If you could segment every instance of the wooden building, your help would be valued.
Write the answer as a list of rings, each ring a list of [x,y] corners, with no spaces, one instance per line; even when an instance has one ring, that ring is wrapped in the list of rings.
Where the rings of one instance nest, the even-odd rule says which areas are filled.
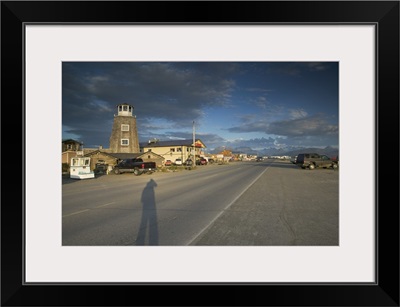
[[[91,151],[83,156],[91,158],[91,164],[90,166],[93,171],[97,164],[105,164],[111,167],[110,169],[116,165],[120,161],[124,159],[141,158],[144,162],[150,161],[156,163],[157,167],[161,167],[163,163],[164,158],[152,152],[136,153],[112,153],[99,150],[95,151]]]

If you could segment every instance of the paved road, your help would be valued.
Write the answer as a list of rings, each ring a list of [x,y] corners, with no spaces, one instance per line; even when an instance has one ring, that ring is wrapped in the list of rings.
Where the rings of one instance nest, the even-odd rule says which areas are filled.
[[[339,171],[330,169],[303,170],[287,162],[276,161],[270,165],[265,173],[231,206],[206,230],[195,240],[190,245],[219,246],[292,246],[296,245],[309,246],[330,246],[339,245]]]
[[[321,169],[312,171],[302,170],[289,162],[271,161],[264,162],[249,162],[202,166],[195,170],[170,173],[158,173],[136,177],[131,174],[103,176],[95,179],[77,181],[68,179],[63,181],[63,245],[157,245],[166,246],[211,245],[338,245],[338,171]]]

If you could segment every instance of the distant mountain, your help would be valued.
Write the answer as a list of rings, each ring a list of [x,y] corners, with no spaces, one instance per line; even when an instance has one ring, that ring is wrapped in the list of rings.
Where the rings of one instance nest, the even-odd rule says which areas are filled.
[[[293,147],[279,148],[273,148],[275,147],[261,149],[261,150],[252,149],[251,147],[238,147],[234,148],[222,147],[218,147],[211,151],[212,155],[213,154],[219,153],[225,149],[231,150],[233,154],[240,154],[240,153],[249,155],[266,156],[289,156],[293,157],[298,155],[300,153],[306,153],[304,152],[314,153],[314,152],[322,155],[326,155],[329,157],[336,157],[339,153],[339,149],[331,146],[328,146],[324,148],[310,147],[297,147],[291,146]]]
[[[295,156],[301,153],[315,153],[322,154],[326,155],[330,157],[336,157],[338,154],[338,148],[330,147],[332,146],[328,146],[324,148],[306,147],[299,147],[277,148],[265,148],[261,150],[256,150],[249,147],[245,147],[229,148],[235,155],[241,153],[249,155],[269,156],[273,155],[286,156]],[[225,148],[221,147],[220,148],[216,148],[210,153],[219,153]]]
[[[307,153],[305,152],[312,153],[316,153],[326,155],[329,157],[334,157],[338,156],[339,152],[338,148],[330,147],[332,146],[328,146],[324,148],[299,148],[295,150],[289,151],[288,151],[283,155],[294,156],[295,156],[299,154],[300,153]]]
[[[238,148],[234,148],[233,151],[234,154],[243,153],[245,153],[249,155],[256,155],[260,152],[249,147],[236,147]]]

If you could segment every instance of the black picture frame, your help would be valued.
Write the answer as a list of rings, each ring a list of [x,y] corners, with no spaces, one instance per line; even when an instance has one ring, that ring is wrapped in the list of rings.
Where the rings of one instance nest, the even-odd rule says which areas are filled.
[[[182,306],[392,306],[399,306],[399,89],[399,1],[214,1],[87,1],[1,1],[1,90],[2,150],[1,241],[1,306]],[[234,283],[230,284],[208,283],[164,284],[160,283],[140,284],[53,284],[28,285],[24,283],[24,242],[23,237],[24,221],[23,210],[25,198],[24,163],[25,159],[24,142],[24,24],[31,22],[47,24],[56,23],[133,23],[202,24],[208,23],[239,24],[251,23],[302,24],[376,24],[376,102],[376,159],[375,163],[376,177],[376,283],[360,284],[290,284]]]

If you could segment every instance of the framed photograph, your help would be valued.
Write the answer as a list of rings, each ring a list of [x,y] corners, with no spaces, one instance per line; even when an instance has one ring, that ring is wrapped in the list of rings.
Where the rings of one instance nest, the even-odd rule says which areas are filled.
[[[92,1],[88,2],[62,1],[3,1],[1,5],[2,47],[2,145],[22,154],[22,164],[9,162],[3,156],[1,303],[5,306],[49,306],[200,305],[211,306],[399,306],[399,174],[397,165],[389,167],[399,155],[399,1],[258,1],[254,2],[204,1]],[[182,203],[193,205],[188,209],[155,200],[155,191],[165,198],[177,199],[162,189],[162,177],[137,177],[142,173],[152,173],[158,168],[166,171],[183,169],[189,175],[215,159],[218,168],[241,158],[241,185],[253,189],[246,199],[240,189],[214,185],[225,195],[212,194],[207,185],[185,195],[179,192]],[[242,147],[250,144],[258,149],[244,157],[231,152],[233,140]],[[330,154],[298,154],[288,148],[319,148]],[[308,197],[286,199],[281,192],[293,187]],[[275,170],[281,181],[262,181],[263,169]],[[299,184],[314,182],[319,184],[302,188],[288,182],[294,173]],[[220,177],[221,172],[209,173],[198,184]],[[285,155],[265,150],[268,143],[279,147]],[[265,191],[264,203],[254,199],[259,190]],[[246,225],[253,239],[244,238],[242,225]],[[94,194],[100,202],[90,205],[89,195]],[[16,122],[22,133],[11,132]],[[179,124],[188,121],[188,128],[182,129]],[[238,142],[242,134],[252,137]],[[232,232],[243,239],[232,240]],[[306,162],[306,158],[326,160]],[[77,155],[67,156],[70,148]]]

